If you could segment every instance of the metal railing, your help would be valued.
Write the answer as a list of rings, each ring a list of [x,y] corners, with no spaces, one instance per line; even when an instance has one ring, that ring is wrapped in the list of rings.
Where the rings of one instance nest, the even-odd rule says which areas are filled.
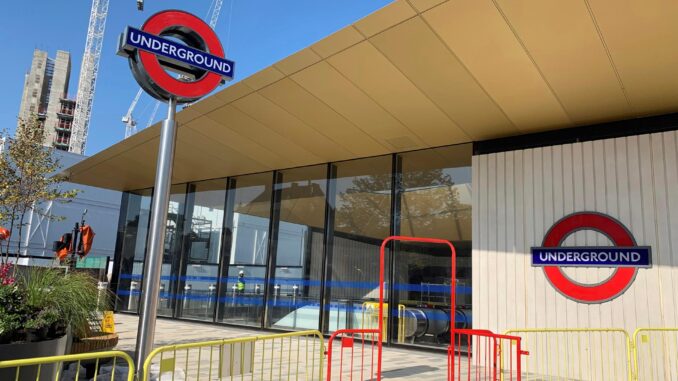
[[[506,335],[518,336],[522,338],[522,347],[532,354],[523,358],[521,366],[524,378],[595,380],[633,380],[631,353],[632,341],[626,330],[611,328],[601,328],[599,329],[513,329],[506,331]]]
[[[674,380],[678,379],[678,328],[639,328],[634,331],[633,336],[634,375],[636,380]]]
[[[361,309],[361,329],[365,330],[376,329],[380,326],[379,321],[379,302],[363,302]],[[405,329],[406,319],[404,315],[405,305],[399,303],[398,307],[397,322],[398,327],[397,334],[397,343],[405,343]],[[387,327],[388,311],[388,303],[384,303],[383,308],[382,335],[384,340],[388,340],[388,331]]]
[[[529,352],[523,350],[521,345],[522,337],[496,334],[488,330],[468,329],[453,329],[452,334],[452,342],[448,348],[448,381],[521,381],[523,376],[521,368],[523,356],[529,355]]]
[[[343,329],[335,332],[330,336],[327,348],[327,381],[338,380],[354,380],[358,381],[375,380],[379,380],[381,376],[377,366],[380,349],[377,343],[379,339],[379,329]],[[334,345],[337,341],[339,344],[338,348]]]
[[[131,357],[122,351],[105,351],[71,355],[56,356],[0,361],[0,378],[4,381],[26,381],[30,380],[41,381],[65,381],[78,380],[117,381],[123,379],[134,381],[135,371]]]
[[[596,329],[511,329],[502,336],[485,330],[453,330],[454,342],[448,349],[448,380],[562,380],[678,380],[678,328],[638,328],[631,337],[624,329],[600,328]],[[259,380],[263,381],[298,380],[324,380],[324,356],[327,355],[327,380],[340,379],[372,380],[380,379],[379,356],[381,331],[377,329],[339,330],[332,335],[326,352],[322,334],[315,330],[169,345],[157,348],[147,357],[139,381],[166,380]],[[137,375],[131,357],[120,350],[79,354],[0,361],[0,381],[61,381],[90,380],[103,381],[136,380]]]
[[[252,380],[265,381],[296,380],[322,380],[325,348],[323,335],[317,330],[218,340],[163,346],[152,351],[144,363],[142,381],[149,381],[157,379],[196,380]]]

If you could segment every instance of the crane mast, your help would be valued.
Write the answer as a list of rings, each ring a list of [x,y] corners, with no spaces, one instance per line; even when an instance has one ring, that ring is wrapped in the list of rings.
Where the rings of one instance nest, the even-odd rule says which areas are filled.
[[[86,146],[89,125],[101,52],[103,41],[106,21],[109,5],[109,0],[93,0],[87,33],[85,48],[83,56],[79,78],[75,110],[73,122],[72,133],[69,145],[69,151],[81,154],[84,154]]]

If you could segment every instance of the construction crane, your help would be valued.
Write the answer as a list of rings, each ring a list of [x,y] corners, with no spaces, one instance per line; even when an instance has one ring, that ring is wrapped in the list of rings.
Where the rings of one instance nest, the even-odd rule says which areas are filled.
[[[156,101],[153,110],[149,119],[145,127],[147,128],[151,126],[157,113],[160,103],[159,101]]]
[[[80,72],[71,138],[69,144],[69,151],[84,155],[85,151],[94,95],[105,28],[109,5],[109,0],[93,0],[90,16],[84,53],[82,59],[82,63]]]
[[[136,133],[136,122],[133,118],[132,113],[138,102],[143,91],[140,88],[130,106],[126,115],[122,117],[122,122],[126,125],[125,135],[125,139]]]
[[[218,21],[223,3],[223,0],[215,0],[214,2],[214,6],[212,9],[212,13],[211,15],[209,24],[212,29],[214,29]]]
[[[131,105],[130,106],[126,115],[122,117],[122,121],[125,125],[125,139],[136,133],[136,122],[133,118],[132,114],[138,102],[140,96],[143,90],[139,89]],[[218,21],[221,10],[223,4],[223,0],[213,0],[208,11],[209,20],[209,26],[214,29]],[[151,126],[157,113],[161,101],[156,101],[150,117],[145,127],[147,128]],[[137,5],[139,10],[143,10],[143,0],[137,0]],[[209,14],[211,9],[211,15]]]

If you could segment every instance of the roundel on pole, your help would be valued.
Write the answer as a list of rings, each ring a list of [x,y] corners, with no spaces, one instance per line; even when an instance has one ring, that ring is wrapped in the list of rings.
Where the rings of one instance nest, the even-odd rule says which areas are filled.
[[[195,101],[211,92],[225,80],[232,80],[235,63],[226,59],[223,48],[215,32],[200,18],[184,11],[176,10],[166,10],[155,14],[148,19],[140,29],[128,27],[120,38],[118,53],[127,57],[134,77],[141,87],[154,98],[164,101],[174,98],[179,103],[187,103]]]
[[[607,215],[595,212],[580,212],[566,216],[554,224],[546,234],[541,247],[532,247],[532,265],[543,267],[546,277],[556,290],[569,298],[582,303],[601,303],[618,297],[633,283],[639,267],[651,267],[651,248],[646,246],[637,246],[634,238],[628,229],[619,221]],[[564,273],[563,267],[603,267],[614,268],[613,274],[601,282],[585,284],[573,280]],[[614,246],[587,246],[579,247],[561,246],[568,236],[580,230],[590,230],[605,234],[612,242]]]

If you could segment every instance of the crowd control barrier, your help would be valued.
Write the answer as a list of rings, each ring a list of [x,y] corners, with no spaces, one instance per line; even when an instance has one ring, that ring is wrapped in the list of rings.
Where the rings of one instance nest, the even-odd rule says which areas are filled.
[[[640,328],[635,330],[633,337],[634,367],[635,371],[635,380],[649,380],[666,381],[678,379],[678,328]]]
[[[453,333],[453,342],[448,348],[448,381],[495,381],[499,380],[522,381],[521,357],[530,354],[526,351],[522,350],[520,337],[496,334],[488,330],[464,329],[456,329]]]
[[[277,334],[161,346],[152,351],[145,361],[143,371],[143,381],[162,380],[193,380],[197,381],[228,380],[250,380],[265,381],[298,380],[322,380],[324,366],[324,338],[319,331],[312,330]]]
[[[633,380],[633,376],[631,360],[631,340],[627,332],[622,329],[514,329],[506,332],[507,335],[518,336],[522,338],[522,347],[532,354],[522,359],[521,369],[525,378],[532,379],[620,380]]]
[[[5,381],[83,381],[87,380],[106,381],[118,381],[122,380],[133,381],[135,376],[135,370],[132,359],[126,353],[119,351],[105,351],[70,355],[43,357],[4,361],[0,361],[0,380]]]
[[[379,321],[379,302],[364,302],[362,306],[361,325],[361,329],[365,330],[376,329],[380,326]],[[397,338],[397,343],[403,343],[405,340],[405,323],[406,321],[404,316],[405,306],[399,303],[398,308],[397,323],[398,327]],[[388,337],[388,330],[386,329],[388,317],[388,303],[384,303],[383,308],[383,320],[381,325],[383,329],[382,334],[386,341]]]
[[[333,333],[330,337],[327,348],[327,381],[338,380],[338,381],[349,380],[364,381],[377,379],[377,368],[379,348],[377,342],[380,336],[378,329],[342,329]]]

